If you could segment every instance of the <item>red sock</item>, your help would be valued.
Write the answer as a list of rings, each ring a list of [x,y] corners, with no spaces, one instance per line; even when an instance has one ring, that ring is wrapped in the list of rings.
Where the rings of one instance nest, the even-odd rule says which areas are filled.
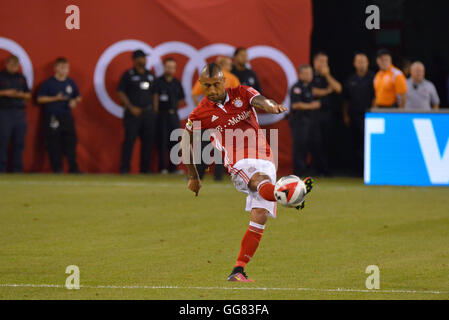
[[[263,198],[268,201],[276,201],[274,195],[274,187],[276,187],[267,180],[265,180],[260,183],[257,188],[258,192],[262,197]]]
[[[239,266],[244,268],[246,265],[254,255],[258,247],[264,230],[264,226],[258,224],[251,221],[249,226],[242,240],[241,244],[241,248],[236,262],[235,267]]]

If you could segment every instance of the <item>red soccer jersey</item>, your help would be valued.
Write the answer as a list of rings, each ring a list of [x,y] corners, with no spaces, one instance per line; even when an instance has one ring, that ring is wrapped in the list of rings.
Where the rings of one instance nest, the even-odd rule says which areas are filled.
[[[235,88],[226,88],[227,95],[224,104],[215,103],[204,97],[190,115],[186,124],[186,129],[191,132],[198,130],[204,131],[210,128],[210,139],[215,147],[222,153],[223,161],[229,172],[235,163],[242,159],[261,159],[273,161],[272,154],[264,133],[259,125],[256,111],[251,105],[252,99],[260,94],[258,91],[251,87],[241,85]]]

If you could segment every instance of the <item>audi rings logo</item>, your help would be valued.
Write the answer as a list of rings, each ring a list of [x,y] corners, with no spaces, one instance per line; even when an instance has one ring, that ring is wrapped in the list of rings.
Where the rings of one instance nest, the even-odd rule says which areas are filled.
[[[219,55],[226,55],[230,56],[234,53],[235,47],[227,44],[213,44],[206,46],[199,50],[186,43],[177,41],[165,42],[153,48],[144,42],[130,39],[117,42],[106,49],[99,59],[94,72],[94,84],[96,95],[106,110],[115,116],[121,118],[123,117],[123,108],[115,103],[110,97],[106,89],[105,82],[105,76],[107,68],[113,59],[121,53],[142,49],[150,55],[147,61],[147,69],[154,68],[157,77],[163,74],[162,56],[169,54],[180,54],[190,58],[184,68],[181,81],[184,89],[189,92],[192,87],[192,79],[195,72],[200,72],[206,63],[207,58]],[[289,97],[288,90],[297,80],[297,74],[294,65],[286,55],[274,47],[262,46],[254,46],[247,49],[249,61],[256,58],[267,58],[276,62],[282,69],[286,76],[288,85],[287,90],[283,104],[288,105]],[[193,109],[194,105],[190,94],[186,93],[186,107],[179,110],[179,115],[180,119],[186,119]],[[283,115],[260,114],[259,118],[260,124],[270,124],[278,121],[285,116]]]

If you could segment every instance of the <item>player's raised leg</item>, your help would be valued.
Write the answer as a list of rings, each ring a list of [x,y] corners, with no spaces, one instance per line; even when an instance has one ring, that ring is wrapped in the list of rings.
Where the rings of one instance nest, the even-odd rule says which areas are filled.
[[[261,174],[256,174],[252,177],[254,177],[254,181],[249,182],[253,184],[249,186],[252,191],[255,185],[257,191],[261,197],[268,201],[276,201],[274,194],[275,185],[271,183],[271,181],[269,177],[265,175]],[[310,177],[306,177],[303,181],[306,187],[306,192],[308,193],[312,190],[313,186],[313,179]]]

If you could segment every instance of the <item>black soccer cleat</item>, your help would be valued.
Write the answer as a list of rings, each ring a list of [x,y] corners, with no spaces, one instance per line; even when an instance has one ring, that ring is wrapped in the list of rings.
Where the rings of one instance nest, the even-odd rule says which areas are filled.
[[[243,267],[235,267],[232,271],[230,275],[228,276],[227,281],[240,282],[254,282],[253,280],[248,278],[248,277],[244,271]]]
[[[307,194],[312,190],[313,186],[313,179],[310,177],[308,177],[303,180],[303,181],[306,187],[306,194]]]
[[[302,201],[299,205],[295,207],[296,209],[301,210],[305,208],[305,201],[306,200]]]
[[[306,194],[307,194],[312,190],[313,186],[313,179],[310,177],[308,177],[303,180],[303,181],[306,187]],[[301,210],[305,208],[305,200],[303,200],[297,207],[296,205],[296,209]]]

